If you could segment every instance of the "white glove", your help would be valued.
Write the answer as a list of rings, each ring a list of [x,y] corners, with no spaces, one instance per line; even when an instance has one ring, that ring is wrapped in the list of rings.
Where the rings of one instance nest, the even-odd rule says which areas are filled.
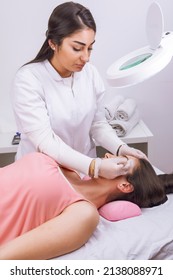
[[[148,160],[147,156],[141,151],[137,149],[129,147],[129,146],[125,144],[121,146],[118,153],[118,156],[123,156],[127,155],[132,156],[138,158],[143,158],[147,160]]]
[[[116,158],[101,159],[97,158],[95,164],[95,171],[96,169],[95,176],[93,177],[97,178],[98,176],[109,179],[114,179],[114,178],[122,175],[126,175],[128,172],[129,167],[127,166],[126,168],[127,160],[125,157],[123,158],[118,157]]]

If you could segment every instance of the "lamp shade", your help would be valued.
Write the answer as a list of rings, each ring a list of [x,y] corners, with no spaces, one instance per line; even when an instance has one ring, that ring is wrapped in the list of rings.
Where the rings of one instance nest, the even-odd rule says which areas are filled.
[[[148,10],[146,22],[146,30],[148,41],[148,46],[139,49],[126,55],[119,59],[110,66],[107,71],[107,79],[111,87],[121,87],[130,86],[141,82],[151,77],[161,71],[171,61],[173,53],[173,32],[163,32],[164,26],[163,15],[160,6],[155,2],[151,4]]]

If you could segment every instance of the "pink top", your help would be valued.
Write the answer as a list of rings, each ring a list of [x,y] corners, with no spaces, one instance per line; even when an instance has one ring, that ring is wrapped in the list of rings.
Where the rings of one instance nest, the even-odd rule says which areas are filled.
[[[0,168],[0,245],[36,227],[50,219],[58,215],[68,206],[76,201],[85,200],[83,196],[76,192],[62,173],[55,161],[49,157],[41,153],[31,153],[18,160],[10,165]]]

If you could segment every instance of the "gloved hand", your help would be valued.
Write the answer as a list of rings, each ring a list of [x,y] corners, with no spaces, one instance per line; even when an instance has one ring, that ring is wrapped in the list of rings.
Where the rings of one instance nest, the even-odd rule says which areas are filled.
[[[118,156],[123,156],[127,155],[132,156],[138,158],[143,158],[147,160],[148,160],[147,156],[141,151],[137,149],[129,147],[129,146],[125,144],[121,146],[118,153]]]
[[[95,167],[97,171],[96,170],[96,175],[98,172],[98,176],[97,175],[94,177],[98,177],[99,176],[105,178],[110,179],[114,179],[114,178],[122,175],[126,175],[128,172],[129,168],[128,164],[126,167],[127,161],[128,160],[124,157],[119,157],[115,158],[112,158],[98,159],[97,157]],[[98,162],[99,159],[99,163]]]

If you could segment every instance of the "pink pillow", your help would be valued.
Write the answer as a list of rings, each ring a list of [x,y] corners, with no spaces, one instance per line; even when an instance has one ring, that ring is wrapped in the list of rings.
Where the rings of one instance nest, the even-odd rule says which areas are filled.
[[[106,219],[112,221],[117,221],[141,215],[141,210],[138,205],[128,201],[114,201],[106,204],[99,208],[99,214]]]

